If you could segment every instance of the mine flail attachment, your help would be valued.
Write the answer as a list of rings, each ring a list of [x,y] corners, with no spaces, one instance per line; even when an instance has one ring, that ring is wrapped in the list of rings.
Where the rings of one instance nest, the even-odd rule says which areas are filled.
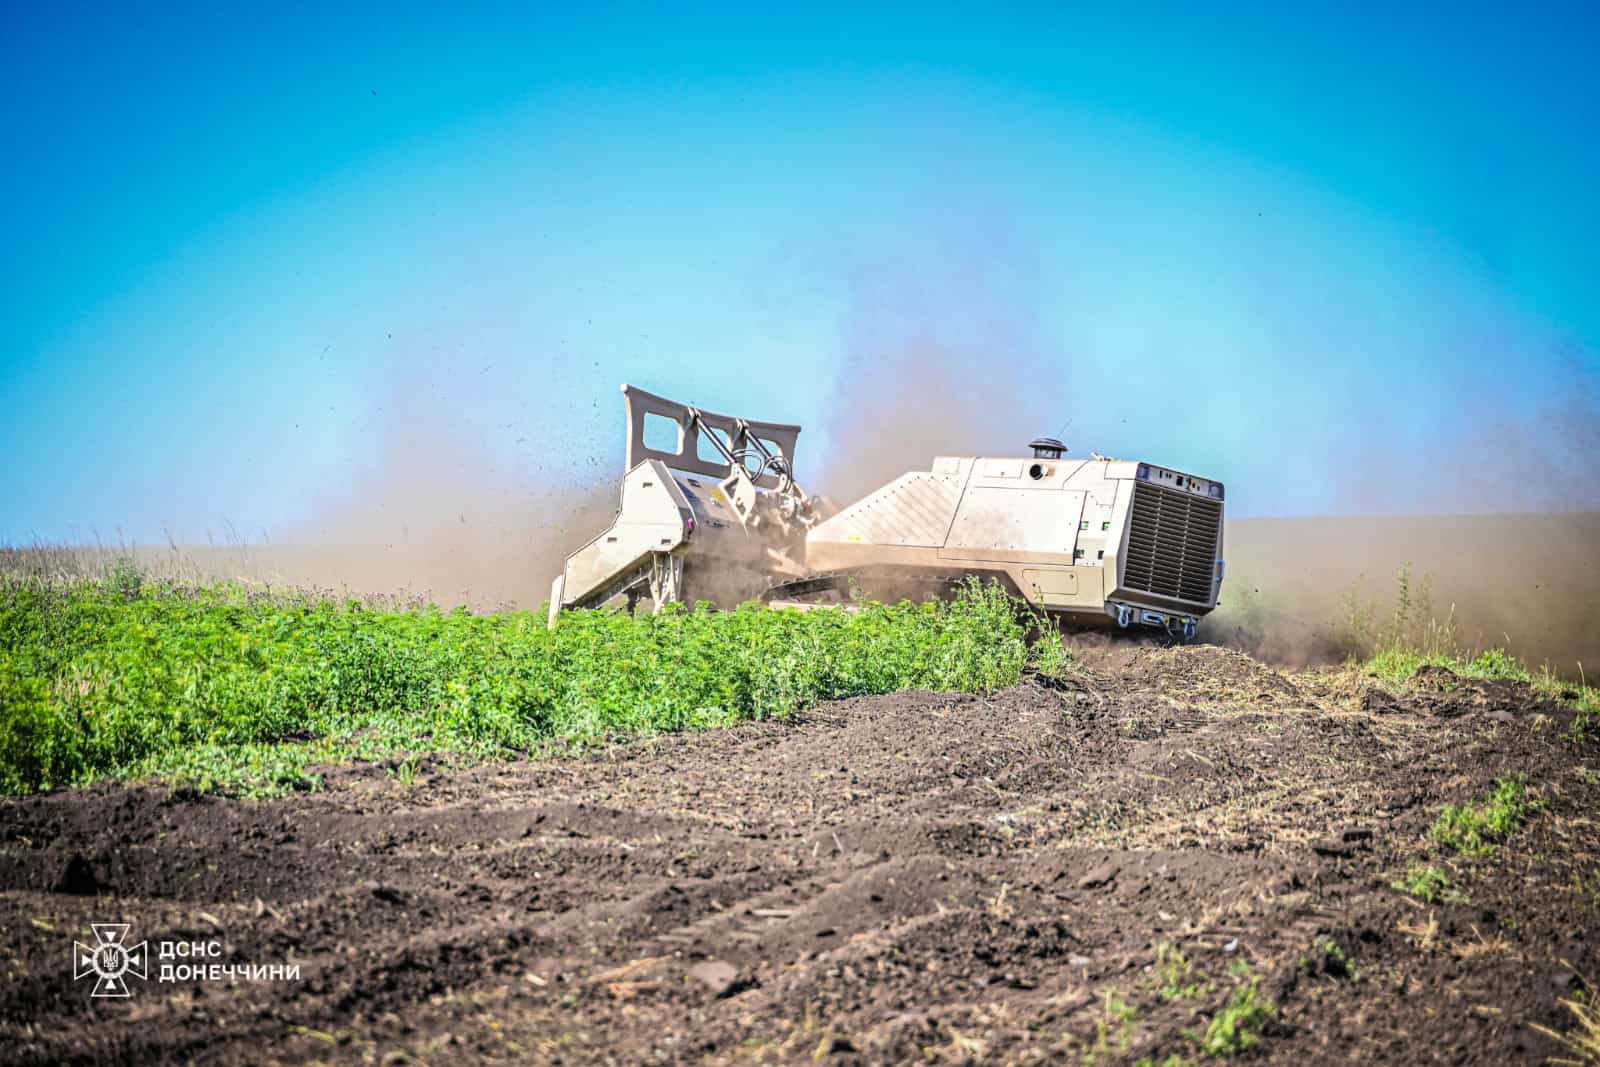
[[[681,597],[684,562],[681,554],[656,552],[651,554],[651,570],[648,586],[649,596],[656,605],[679,602]]]
[[[618,512],[610,527],[570,556],[552,587],[550,622],[553,627],[562,608],[595,608],[622,596],[631,611],[640,599],[649,597],[655,609],[692,598],[730,604],[756,596],[774,577],[802,573],[805,533],[821,518],[821,508],[793,478],[793,459],[800,426],[716,414],[626,385],[622,387],[628,422],[627,459]]]

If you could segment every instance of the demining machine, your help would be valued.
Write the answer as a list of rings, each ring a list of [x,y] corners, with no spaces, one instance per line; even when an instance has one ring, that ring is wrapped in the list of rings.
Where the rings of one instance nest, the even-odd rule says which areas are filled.
[[[561,610],[624,604],[630,612],[645,598],[658,610],[668,603],[709,601],[725,607],[756,599],[780,608],[848,604],[863,595],[884,600],[948,595],[971,577],[1000,583],[1011,595],[1071,626],[1154,627],[1182,640],[1193,639],[1198,620],[1215,608],[1223,576],[1224,484],[1161,465],[1099,455],[1073,459],[1056,437],[1035,438],[1026,456],[934,456],[928,470],[910,471],[843,509],[805,491],[795,479],[794,457],[800,426],[719,415],[624,384],[628,431],[619,507],[611,526],[569,556],[552,586],[549,622],[555,627]]]

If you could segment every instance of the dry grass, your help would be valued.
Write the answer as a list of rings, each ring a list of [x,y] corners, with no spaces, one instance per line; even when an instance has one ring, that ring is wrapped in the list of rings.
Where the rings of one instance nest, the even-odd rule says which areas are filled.
[[[1475,924],[1471,928],[1474,937],[1470,939],[1465,939],[1449,944],[1448,949],[1451,955],[1459,959],[1469,959],[1488,956],[1508,955],[1513,953],[1513,948],[1509,940],[1500,934],[1490,937],[1485,937]]]
[[[1430,910],[1426,922],[1419,920],[1403,921],[1397,924],[1398,930],[1412,939],[1420,953],[1429,953],[1436,943],[1439,929],[1439,924],[1434,913]]]
[[[1570,1012],[1574,1019],[1575,1025],[1564,1033],[1538,1024],[1531,1024],[1533,1029],[1557,1042],[1569,1056],[1550,1057],[1547,1062],[1565,1067],[1600,1067],[1600,1007],[1594,1003],[1594,984],[1585,980],[1583,991],[1578,995],[1560,1000],[1560,1004]]]

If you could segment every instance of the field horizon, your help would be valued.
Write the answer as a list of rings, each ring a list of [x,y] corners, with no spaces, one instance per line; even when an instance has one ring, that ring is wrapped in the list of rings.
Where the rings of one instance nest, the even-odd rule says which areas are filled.
[[[1224,539],[1228,570],[1219,609],[1207,621],[1201,636],[1282,665],[1336,662],[1348,655],[1352,608],[1383,615],[1391,611],[1397,574],[1406,565],[1431,602],[1422,606],[1441,621],[1452,620],[1463,649],[1504,648],[1528,663],[1576,680],[1588,665],[1600,664],[1600,570],[1584,564],[1600,539],[1600,512],[1488,512],[1469,515],[1345,515],[1250,517],[1228,520]],[[153,574],[197,582],[232,580],[322,590],[358,597],[375,595],[433,602],[446,609],[464,605],[475,612],[541,608],[562,557],[603,525],[604,509],[590,507],[541,542],[498,526],[486,531],[465,523],[443,535],[435,531],[360,543],[243,542],[220,544],[43,544],[10,546],[4,568],[16,570],[39,564],[64,576],[91,575],[123,556]]]

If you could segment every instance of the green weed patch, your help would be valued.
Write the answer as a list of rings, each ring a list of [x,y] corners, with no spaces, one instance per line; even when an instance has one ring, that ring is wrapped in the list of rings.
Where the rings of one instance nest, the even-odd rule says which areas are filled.
[[[1259,978],[1251,978],[1248,983],[1236,988],[1223,1007],[1211,1020],[1200,1042],[1201,1051],[1208,1056],[1216,1058],[1232,1056],[1250,1049],[1259,1041],[1259,1031],[1275,1014],[1276,1006],[1259,992]]]
[[[1404,875],[1391,883],[1392,888],[1408,894],[1428,903],[1451,899],[1452,895],[1451,882],[1447,874],[1439,868],[1423,864],[1412,864]]]
[[[1390,682],[1402,682],[1414,676],[1424,666],[1442,667],[1461,677],[1493,680],[1534,681],[1534,677],[1522,663],[1501,648],[1492,648],[1475,656],[1461,654],[1429,653],[1409,648],[1391,647],[1378,652],[1366,662],[1365,669],[1368,674]]]
[[[670,609],[637,619],[607,611],[568,612],[554,632],[531,610],[482,616],[427,607],[399,609],[293,593],[270,595],[238,585],[190,587],[148,581],[121,567],[99,582],[55,583],[0,577],[0,793],[25,793],[112,775],[157,776],[195,788],[269,793],[315,786],[312,766],[425,752],[458,753],[477,758],[528,752],[555,741],[579,744],[654,732],[702,729],[783,716],[822,700],[908,689],[976,692],[1016,684],[1029,658],[1025,621],[1000,588],[972,583],[952,602],[863,606],[857,611],[774,611],[754,604],[732,611]],[[1058,672],[1059,645],[1042,667]]]
[[[1209,984],[1194,977],[1192,963],[1173,943],[1162,941],[1157,946],[1157,961],[1155,970],[1158,996],[1164,1001],[1182,1000],[1200,997],[1209,990]]]
[[[1493,790],[1483,801],[1475,804],[1447,805],[1430,830],[1432,840],[1446,849],[1468,856],[1484,856],[1492,854],[1497,846],[1513,833],[1535,806],[1529,796],[1525,777],[1518,776],[1497,781]]]

